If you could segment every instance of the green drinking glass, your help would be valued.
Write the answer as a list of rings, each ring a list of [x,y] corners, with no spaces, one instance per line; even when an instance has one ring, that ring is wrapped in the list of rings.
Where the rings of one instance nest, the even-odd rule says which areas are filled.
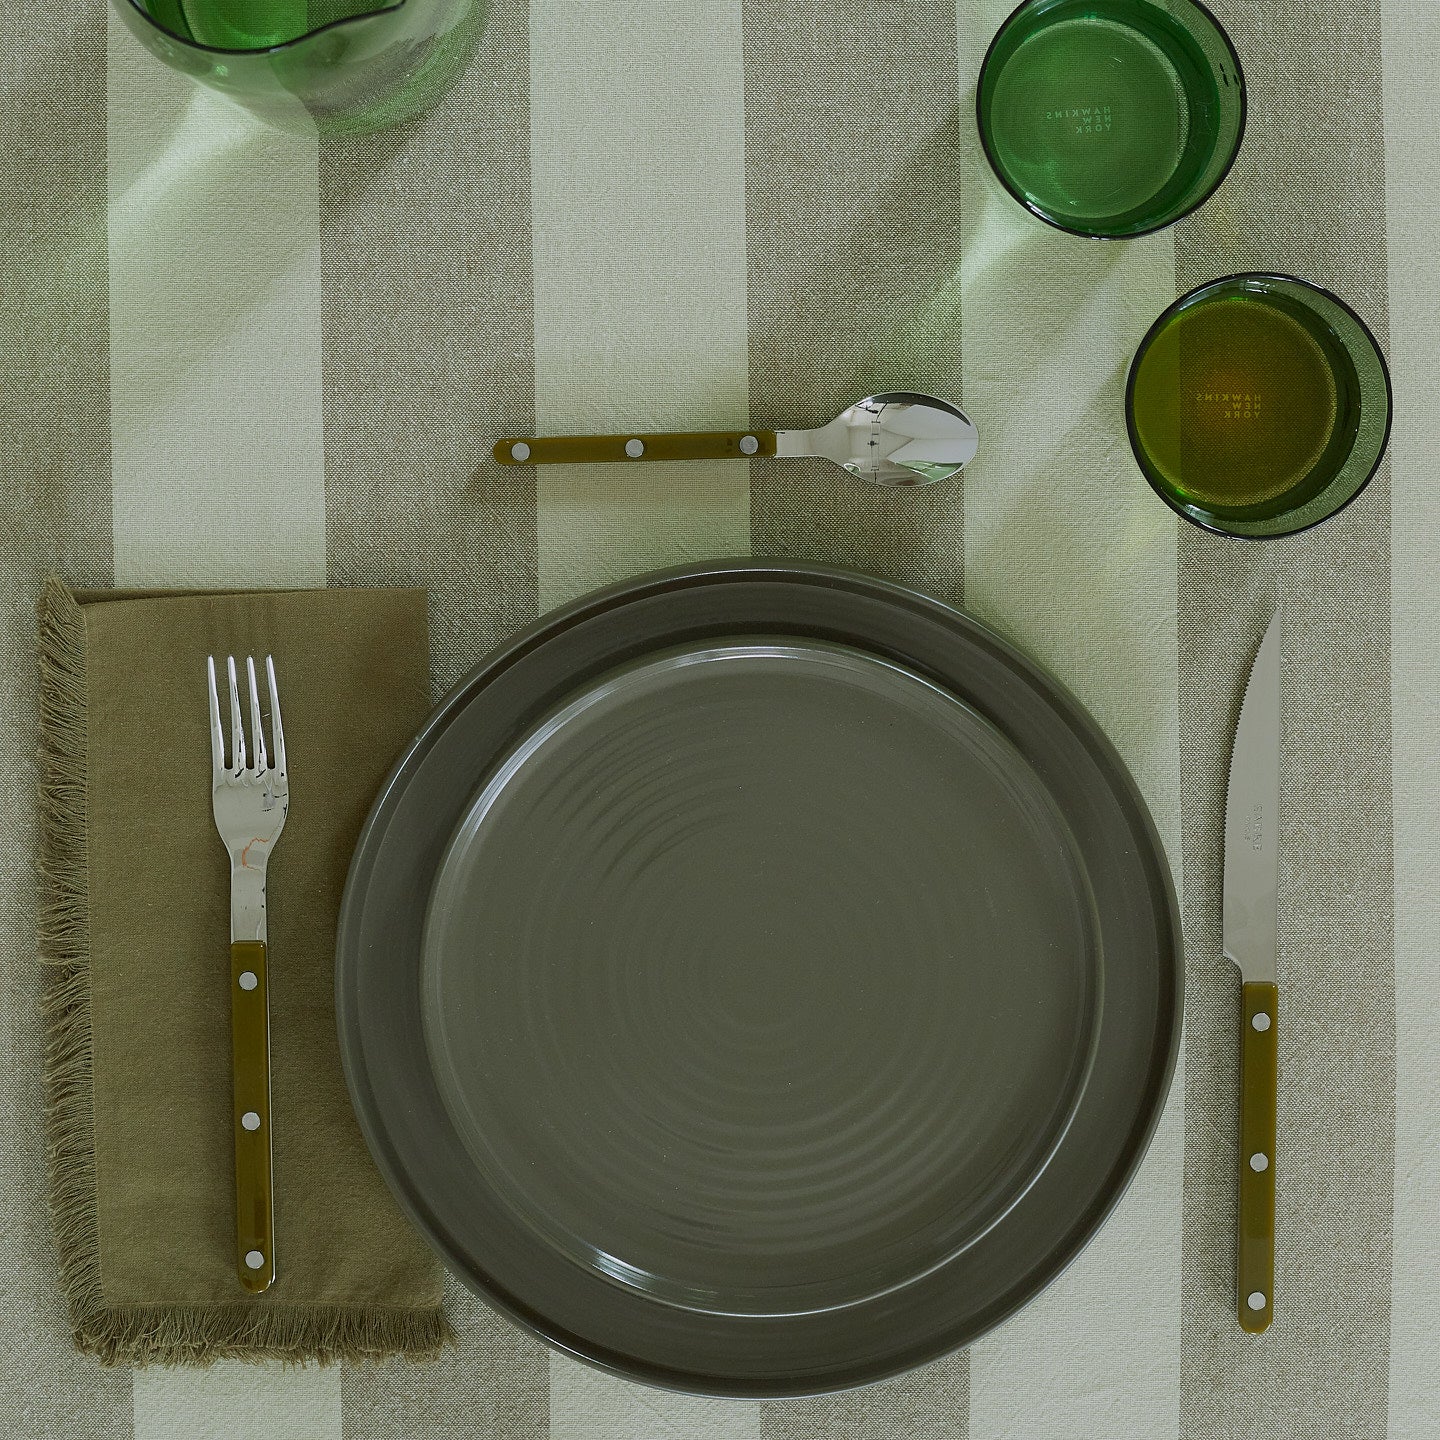
[[[486,20],[485,0],[269,0],[114,0],[114,6],[130,31],[157,57],[280,128],[325,136],[360,134],[402,123],[427,109],[455,83],[470,61]]]
[[[1238,56],[1218,21],[1197,0],[1025,0],[1000,27],[984,58],[977,87],[977,122],[982,145],[993,171],[1008,192],[1038,218],[1069,233],[1098,238],[1129,237],[1157,230],[1195,209],[1218,188],[1238,152],[1245,124],[1245,88]]]
[[[1130,367],[1125,400],[1127,426],[1137,462],[1154,490],[1178,513],[1202,528],[1242,537],[1272,537],[1300,531],[1334,514],[1357,496],[1377,470],[1389,437],[1392,403],[1389,373],[1373,335],[1349,306],[1329,292],[1291,276],[1250,273],[1216,279],[1187,293],[1161,314],[1143,340]]]

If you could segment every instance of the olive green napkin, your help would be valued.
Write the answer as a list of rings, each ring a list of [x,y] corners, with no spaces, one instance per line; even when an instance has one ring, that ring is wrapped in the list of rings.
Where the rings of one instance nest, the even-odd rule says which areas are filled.
[[[435,1352],[449,1340],[437,1261],[400,1213],[368,1155],[349,1103],[334,1030],[334,929],[349,858],[377,787],[429,708],[426,598],[423,591],[313,591],[191,594],[79,593],[52,581],[41,602],[43,883],[40,954],[51,965],[49,1081],[52,1212],[77,1345],[109,1363],[207,1362],[221,1356],[335,1359]],[[266,1294],[247,1296],[235,1276],[229,984],[229,864],[212,822],[205,657],[275,655],[292,787],[289,819],[269,863],[268,898],[277,1280]]]

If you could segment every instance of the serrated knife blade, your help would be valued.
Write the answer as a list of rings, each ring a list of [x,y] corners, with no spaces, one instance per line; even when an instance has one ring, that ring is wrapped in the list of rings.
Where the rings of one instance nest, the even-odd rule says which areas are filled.
[[[1243,980],[1275,983],[1278,928],[1278,848],[1280,724],[1280,627],[1278,614],[1272,620],[1260,644],[1248,678],[1234,740],[1228,782],[1225,819],[1222,942],[1225,955],[1238,965]]]
[[[1240,1055],[1240,1134],[1237,1257],[1237,1307],[1240,1327],[1251,1334],[1265,1331],[1273,1320],[1277,1066],[1276,1049],[1281,710],[1281,618],[1277,611],[1260,642],[1245,689],[1232,749],[1225,813],[1222,928],[1223,953],[1239,967],[1242,984]]]

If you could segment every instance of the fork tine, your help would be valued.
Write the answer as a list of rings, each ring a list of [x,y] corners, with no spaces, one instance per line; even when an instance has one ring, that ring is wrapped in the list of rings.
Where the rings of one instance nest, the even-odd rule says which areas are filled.
[[[279,778],[285,779],[287,770],[285,744],[273,657],[268,654],[265,662],[269,692],[276,767]]]
[[[249,690],[252,725],[252,742],[254,754],[254,773],[257,775],[268,768],[268,760],[264,739],[254,660],[252,656],[248,656],[246,662]]]
[[[226,657],[231,705],[232,748],[230,772],[237,775],[245,768],[246,760],[245,740],[235,661],[233,656]]]
[[[212,769],[217,776],[224,768],[224,740],[218,694],[214,655],[207,657],[207,669],[210,731],[212,751]]]

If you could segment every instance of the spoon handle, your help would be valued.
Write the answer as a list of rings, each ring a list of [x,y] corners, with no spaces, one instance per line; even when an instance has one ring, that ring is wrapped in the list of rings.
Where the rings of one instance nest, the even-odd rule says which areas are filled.
[[[649,460],[745,459],[758,455],[771,457],[777,452],[775,431],[754,430],[734,432],[659,434],[630,434],[565,437],[513,437],[500,440],[492,452],[499,463],[512,465]]]

